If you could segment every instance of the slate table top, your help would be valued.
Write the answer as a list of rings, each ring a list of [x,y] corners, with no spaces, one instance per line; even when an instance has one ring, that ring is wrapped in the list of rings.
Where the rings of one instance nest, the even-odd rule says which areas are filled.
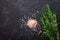
[[[51,5],[51,10],[57,14],[57,19],[60,24],[60,20],[59,22],[60,18],[60,13],[59,15],[60,11],[60,1],[58,0],[0,0],[0,40],[48,40],[48,39],[43,33],[42,36],[43,34],[42,38],[40,35],[40,37],[36,37],[36,34],[34,37],[35,32],[32,30],[26,27],[25,23],[27,20],[27,19],[31,18],[36,19],[38,22],[40,24],[39,19],[41,17],[42,13],[46,11],[46,5],[47,3]],[[39,28],[43,28],[40,26],[42,25],[39,25],[37,29],[39,30]],[[25,19],[25,18],[26,18],[26,19]]]

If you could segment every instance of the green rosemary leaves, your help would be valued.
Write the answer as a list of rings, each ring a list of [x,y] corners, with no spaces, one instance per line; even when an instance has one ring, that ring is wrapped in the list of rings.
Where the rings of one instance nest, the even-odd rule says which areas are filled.
[[[48,36],[50,40],[59,40],[59,34],[58,29],[58,25],[56,17],[56,14],[51,11],[48,3],[47,6],[47,11],[46,12],[42,14],[42,16],[40,20],[42,25],[44,29],[45,35],[47,35]]]

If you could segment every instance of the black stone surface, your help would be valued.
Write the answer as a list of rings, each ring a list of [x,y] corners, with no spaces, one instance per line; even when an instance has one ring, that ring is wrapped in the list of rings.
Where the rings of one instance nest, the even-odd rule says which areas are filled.
[[[42,13],[46,11],[46,4],[49,3],[51,5],[51,10],[57,14],[57,19],[60,24],[60,0],[0,0],[0,40],[49,40],[48,37],[46,37],[44,34],[42,37],[41,36],[37,37],[37,35],[35,34],[35,32],[32,30],[31,29],[27,28],[27,26],[25,25],[25,23],[27,21],[27,19],[32,18],[37,20],[39,24],[41,24],[39,23],[39,19]],[[38,28],[41,28],[41,25],[38,25]],[[25,16],[27,19],[25,19]],[[33,14],[34,16],[32,16]],[[30,17],[28,18],[28,17]],[[35,14],[35,15],[34,14]],[[22,21],[23,20],[23,21]],[[60,28],[60,27],[59,28]]]

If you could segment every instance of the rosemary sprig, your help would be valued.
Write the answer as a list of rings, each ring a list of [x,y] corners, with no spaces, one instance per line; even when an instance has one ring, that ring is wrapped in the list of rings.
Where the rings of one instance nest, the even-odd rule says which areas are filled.
[[[44,29],[45,35],[47,35],[48,36],[50,40],[59,40],[59,34],[58,29],[58,25],[56,17],[56,14],[51,11],[48,3],[47,6],[47,11],[46,12],[42,14],[42,16],[40,20],[42,25]]]

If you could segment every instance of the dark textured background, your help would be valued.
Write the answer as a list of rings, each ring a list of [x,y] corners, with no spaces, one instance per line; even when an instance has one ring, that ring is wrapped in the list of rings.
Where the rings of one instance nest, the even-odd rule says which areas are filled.
[[[0,0],[0,40],[47,40],[48,38],[47,38],[44,36],[40,38],[40,37],[36,37],[32,35],[32,34],[34,34],[34,32],[32,32],[32,34],[31,34],[31,31],[28,29],[28,32],[25,32],[23,28],[22,29],[20,29],[20,24],[18,23],[20,18],[22,18],[24,15],[29,15],[26,17],[33,15],[34,13],[36,13],[36,16],[33,17],[39,21],[39,18],[43,12],[46,10],[46,4],[49,3],[51,7],[51,10],[57,14],[57,19],[60,24],[60,0]],[[20,30],[22,30],[21,32]],[[23,30],[22,29],[23,29]]]

